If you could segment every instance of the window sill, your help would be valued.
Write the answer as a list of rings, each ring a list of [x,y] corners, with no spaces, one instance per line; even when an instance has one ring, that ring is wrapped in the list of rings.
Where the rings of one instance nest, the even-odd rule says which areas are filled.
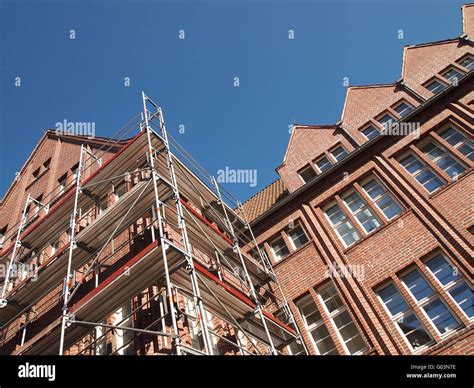
[[[444,185],[438,190],[431,194],[428,193],[427,197],[430,199],[433,199],[440,195],[446,191],[451,187],[457,183],[463,180],[471,174],[473,170],[474,169],[470,168],[466,170],[466,171],[459,175],[458,179],[449,182]]]

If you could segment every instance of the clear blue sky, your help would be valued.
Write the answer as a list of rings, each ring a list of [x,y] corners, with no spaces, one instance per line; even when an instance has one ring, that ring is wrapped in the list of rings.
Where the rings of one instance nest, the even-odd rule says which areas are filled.
[[[0,129],[0,197],[4,193],[46,128],[52,128],[59,121],[95,122],[97,136],[110,136],[142,109],[140,91],[144,90],[162,105],[169,130],[212,174],[223,168],[257,169],[258,179],[256,188],[245,184],[230,184],[226,186],[243,201],[278,177],[274,168],[281,163],[289,136],[288,127],[291,123],[328,124],[339,121],[345,93],[343,78],[348,77],[351,85],[393,82],[400,77],[403,45],[426,42],[459,36],[461,32],[461,1],[447,0],[415,1],[235,1],[231,2],[151,1],[50,1],[0,0],[1,60]],[[288,40],[288,29],[294,29],[296,39]],[[185,135],[177,134],[179,124],[185,124]],[[69,40],[69,32],[74,28],[77,39]],[[130,77],[131,87],[124,87],[124,77]],[[177,39],[180,29],[185,31],[185,40]],[[404,40],[397,39],[398,30],[404,30]],[[15,87],[15,77],[21,77],[21,87]],[[234,87],[234,77],[240,77],[240,87]]]

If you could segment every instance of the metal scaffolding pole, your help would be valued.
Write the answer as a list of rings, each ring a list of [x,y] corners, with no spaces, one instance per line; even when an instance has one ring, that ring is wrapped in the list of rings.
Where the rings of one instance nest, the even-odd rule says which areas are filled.
[[[71,216],[70,225],[70,235],[68,259],[67,269],[67,273],[65,281],[63,298],[64,300],[62,311],[61,333],[60,338],[60,342],[59,355],[63,355],[64,351],[64,339],[68,318],[68,303],[70,287],[69,288],[69,283],[72,279],[72,262],[73,252],[76,247],[75,246],[76,219],[78,215],[78,202],[81,189],[81,183],[83,163],[83,158],[84,148],[82,144],[81,145],[79,163],[77,171],[73,212]]]
[[[310,354],[309,353],[300,331],[293,314],[289,306],[286,298],[282,288],[277,278],[272,265],[271,264],[268,259],[258,246],[256,239],[247,217],[245,210],[240,201],[238,201],[237,204],[239,209],[243,215],[243,219],[245,224],[246,229],[248,230],[251,236],[251,239],[254,244],[257,251],[264,265],[271,274],[283,300],[283,306],[286,315],[287,315],[297,334],[297,337],[302,345],[306,354]]]
[[[212,181],[214,185],[220,202],[224,213],[227,226],[231,233],[234,243],[233,250],[238,256],[240,260],[244,273],[245,279],[247,283],[253,298],[257,306],[256,311],[260,318],[269,342],[272,354],[274,355],[278,355],[278,351],[275,347],[269,331],[267,323],[264,316],[261,302],[257,295],[254,287],[253,282],[249,274],[239,246],[237,237],[235,234],[233,226],[228,216],[225,203],[224,203],[220,193],[219,186],[217,182],[213,176]]]
[[[206,353],[212,355],[213,353],[211,340],[208,327],[207,314],[204,308],[195,271],[186,225],[181,202],[179,190],[175,173],[173,158],[169,143],[163,115],[161,108],[152,101],[142,92],[146,130],[147,132],[150,157],[150,166],[152,170],[155,192],[155,198],[159,215],[160,235],[162,246],[164,246],[163,236],[161,225],[162,220],[159,206],[160,202],[156,180],[158,179],[154,164],[154,156],[151,138],[153,132],[149,124],[148,111],[146,103],[147,101],[156,109],[156,113],[152,116],[158,119],[161,132],[167,166],[170,177],[170,186],[173,192],[176,203],[176,211],[178,219],[178,227],[181,232],[184,253],[187,263],[187,267],[190,272],[192,287],[193,287],[194,305],[198,308],[200,316],[200,321]],[[169,274],[167,274],[167,281],[168,283]]]

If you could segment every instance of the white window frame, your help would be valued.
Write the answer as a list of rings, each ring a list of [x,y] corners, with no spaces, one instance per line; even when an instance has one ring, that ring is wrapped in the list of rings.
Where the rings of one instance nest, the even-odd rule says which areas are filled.
[[[428,267],[427,263],[431,260],[435,258],[440,255],[448,264],[450,266],[454,268],[458,268],[443,254],[445,253],[437,252],[431,256],[423,261],[425,267],[432,275],[436,280],[439,285],[446,293],[452,301],[459,309],[465,316],[465,317],[471,321],[474,321],[474,317],[469,317],[462,307],[460,306],[451,294],[450,291],[462,283],[466,283],[467,287],[474,291],[473,287],[460,272],[457,280],[449,282],[444,286],[432,270]]]
[[[333,164],[330,159],[327,155],[323,155],[317,159],[313,162],[316,169],[319,174],[323,173],[323,172],[328,170]],[[328,160],[329,166],[326,170],[322,171],[317,164],[317,163],[323,160],[324,159]]]
[[[459,74],[459,78],[457,78],[457,82],[458,81],[463,77],[464,77],[465,73],[459,69],[453,66],[450,66],[441,73],[441,74],[443,77],[443,78],[452,83],[454,83],[453,79],[457,77],[453,77],[449,78],[445,75],[449,72],[452,71],[454,71]]]
[[[368,140],[371,140],[364,132],[368,130],[369,128],[373,128],[377,133],[378,134],[371,139],[373,139],[381,135],[379,128],[377,128],[377,126],[371,123],[371,124],[368,125],[364,127],[361,131],[362,135]]]
[[[324,215],[336,234],[339,238],[345,248],[347,248],[353,245],[359,241],[360,241],[362,237],[350,218],[347,215],[341,207],[340,204],[335,201],[333,201],[328,205],[323,208]],[[347,245],[343,238],[340,234],[337,228],[346,221],[349,221],[352,226],[353,226],[359,237],[358,239],[354,240],[351,244]],[[344,214],[345,218],[337,223],[338,224],[334,224],[327,213],[328,209],[332,208],[335,205],[337,205],[342,213]]]
[[[275,262],[279,262],[284,259],[291,254],[291,252],[284,238],[280,232],[280,234],[269,242],[269,245],[271,249]],[[284,246],[288,251],[288,253],[286,255],[282,256],[279,258],[276,253],[273,244],[278,240],[282,239]]]
[[[303,226],[300,221],[295,221],[297,222],[294,222],[293,228],[289,228],[288,230],[283,232],[287,235],[287,236],[294,251],[295,251],[301,248],[307,244],[310,240]],[[293,239],[290,234],[293,230],[298,228],[298,226],[301,230],[303,232],[296,237],[300,237],[302,235],[304,235],[305,236],[307,241],[299,247],[297,248],[295,244]]]
[[[390,191],[387,188],[375,175],[371,175],[363,180],[362,180],[360,184],[361,188],[366,194],[372,203],[379,209],[386,221],[390,221],[400,215],[404,210],[404,206],[401,205],[399,201],[397,201]],[[386,196],[390,197],[394,203],[395,203],[400,207],[401,211],[396,215],[391,218],[388,218],[380,207],[378,203],[380,201]],[[382,194],[375,198],[370,197],[367,191],[365,190],[364,185],[372,181],[375,180],[378,184],[384,191]]]
[[[340,143],[339,143],[332,147],[332,148],[329,152],[329,153],[336,163],[348,157],[349,153],[347,149]],[[335,150],[339,148],[340,146],[345,152],[345,156],[342,158],[338,160],[333,154]]]
[[[452,158],[456,163],[464,167],[464,171],[459,174],[458,176],[464,173],[469,168],[463,163],[445,147],[440,144],[436,141],[430,137],[417,144],[417,148],[425,155],[426,158],[430,160],[435,164],[443,171],[448,175],[450,175],[443,168],[438,165],[438,163],[443,157],[448,156]],[[444,152],[435,158],[431,159],[421,148],[431,143],[434,144],[437,148]],[[454,178],[450,177],[451,181],[454,181]],[[450,167],[454,165],[450,165]]]
[[[399,275],[400,281],[405,289],[409,295],[412,304],[416,305],[435,331],[441,338],[445,338],[458,330],[462,325],[457,316],[450,308],[429,281],[424,275],[422,271],[417,267],[412,267]],[[449,330],[444,333],[440,332],[436,325],[428,315],[424,308],[436,299],[440,301],[458,324],[456,327]],[[415,296],[408,287],[402,279],[406,275],[414,271],[418,271],[421,276],[431,289],[433,293],[429,296],[422,299],[418,301]]]
[[[372,207],[362,196],[357,189],[352,188],[344,193],[341,197],[342,201],[347,209],[359,225],[365,234],[367,236],[373,233],[382,227],[384,224]],[[379,221],[380,225],[371,231],[367,232],[362,224],[356,216],[367,208],[370,210],[373,216]],[[349,206],[346,202],[346,198],[350,196],[355,193],[359,196],[359,198],[366,204],[355,211],[355,212],[351,210]]]
[[[298,174],[303,183],[305,184],[313,180],[317,175],[316,171],[314,169],[311,165],[312,164],[308,164],[300,170],[299,169]],[[304,179],[302,174],[307,171],[311,171],[315,174],[308,180],[306,180]]]
[[[302,309],[298,305],[298,300],[295,304],[298,309],[306,330],[313,346],[313,347],[318,355],[325,355],[330,352],[322,353],[320,352],[317,346],[317,343],[312,335],[312,331],[324,325],[334,345],[334,348],[338,354],[337,345],[332,337],[330,330],[327,327],[324,321],[323,316],[311,294],[308,294],[301,298],[300,301],[308,297],[314,305],[316,310],[320,317],[320,319],[315,322],[311,324],[307,323],[306,317],[303,313]],[[323,337],[319,342],[323,340],[328,337]]]
[[[391,319],[394,326],[409,348],[414,354],[422,352],[432,346],[435,342],[430,332],[425,326],[409,303],[402,294],[394,282],[389,282],[377,288],[375,292],[377,299]],[[403,319],[412,313],[416,318],[425,331],[425,333],[432,339],[429,342],[415,349],[411,344],[406,335],[400,327],[398,322]],[[393,285],[407,306],[408,308],[394,315],[390,311],[380,295],[380,291],[391,285]]]
[[[355,323],[353,318],[341,297],[336,287],[333,283],[329,283],[318,288],[316,292],[323,308],[325,313],[330,320],[332,327],[335,332],[337,336],[339,341],[348,355],[360,355],[367,351],[368,347],[366,341],[360,332],[359,328]],[[345,341],[339,331],[334,321],[336,317],[346,311],[351,320],[351,322],[357,330],[357,335],[361,337],[366,346],[362,349],[354,353],[350,353],[350,352],[346,344],[346,342],[357,336],[352,336],[349,340]],[[323,299],[321,294],[321,290],[323,290],[330,287],[330,286],[334,287],[335,291],[343,305],[332,312],[329,311]]]
[[[426,89],[426,90],[434,95],[438,95],[440,93],[448,87],[448,84],[445,82],[436,77],[432,78],[430,80],[423,84],[423,85]],[[430,90],[428,87],[430,85],[435,82],[436,82],[443,86],[443,87],[440,91],[436,93]]]
[[[411,113],[414,109],[414,106],[406,101],[407,100],[400,100],[393,106],[393,110],[397,113],[400,118],[402,118],[406,116]],[[403,115],[396,110],[398,107],[402,105],[403,104],[407,105],[410,109],[410,110],[407,114]]]
[[[455,125],[450,123],[444,125],[441,129],[437,131],[437,134],[445,141],[451,146],[456,149],[463,155],[467,158],[469,159],[469,156],[462,153],[459,149],[463,145],[468,144],[466,143],[472,142],[466,134],[462,131]],[[450,128],[464,137],[464,140],[453,145],[441,135],[441,134],[449,129]]]
[[[432,169],[425,160],[419,158],[419,156],[412,152],[407,152],[402,157],[398,158],[398,161],[402,167],[409,175],[413,177],[418,184],[431,195],[441,189],[447,183],[444,178],[439,176],[437,172]],[[426,170],[430,170],[434,176],[440,180],[442,184],[437,188],[431,192],[420,182],[415,178],[420,174]],[[422,164],[422,168],[414,172],[409,172],[407,168],[402,164],[402,160],[404,160],[410,156],[412,156],[418,161]]]
[[[459,65],[466,69],[468,69],[468,71],[470,71],[474,70],[474,56],[468,53],[456,61]],[[470,68],[463,65],[462,62],[466,61],[466,60],[470,59],[472,63],[473,68]]]

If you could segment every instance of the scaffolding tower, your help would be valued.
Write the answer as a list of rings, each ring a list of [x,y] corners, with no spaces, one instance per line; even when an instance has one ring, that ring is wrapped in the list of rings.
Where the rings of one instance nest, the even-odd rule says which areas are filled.
[[[87,345],[75,352],[81,354],[99,354],[108,335],[122,332],[122,339],[114,354],[123,354],[128,345],[140,336],[162,339],[155,353],[212,355],[219,352],[216,342],[225,344],[239,354],[289,354],[293,345],[302,353],[308,353],[269,259],[259,248],[242,205],[167,132],[162,109],[142,92],[143,112],[130,121],[117,135],[108,148],[94,151],[81,144],[79,162],[74,181],[60,192],[54,191],[40,202],[28,196],[20,222],[10,230],[12,243],[4,252],[0,261],[8,264],[1,291],[0,310],[0,352],[8,354],[65,354],[82,339],[87,338]],[[158,312],[151,321],[137,325],[136,314],[152,302],[156,304]],[[67,242],[44,260],[41,256],[60,234],[67,231]],[[196,341],[186,340],[182,326],[183,319],[189,321]],[[112,185],[116,200],[110,205],[106,199]],[[146,288],[151,289],[145,302],[136,297]],[[118,150],[106,162],[102,158],[109,149]],[[123,312],[121,307],[131,300],[135,301],[129,311]],[[216,320],[226,326],[225,334],[213,325]],[[107,319],[120,310],[119,318],[113,322]],[[27,270],[18,277],[18,266]],[[31,218],[30,204],[37,208]]]

